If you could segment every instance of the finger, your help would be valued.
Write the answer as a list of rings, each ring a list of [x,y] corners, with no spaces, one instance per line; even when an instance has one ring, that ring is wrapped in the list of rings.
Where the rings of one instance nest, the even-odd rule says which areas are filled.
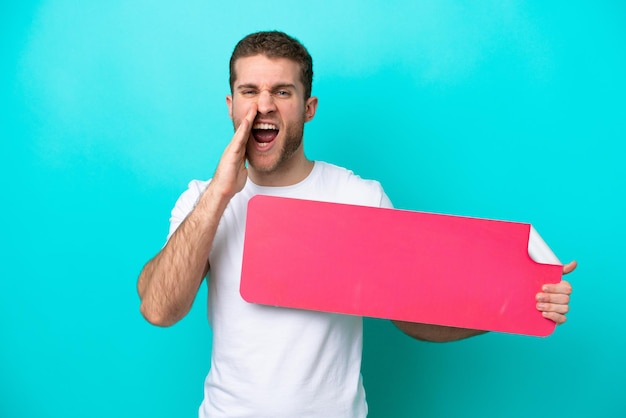
[[[547,284],[543,285],[542,290],[545,293],[570,295],[572,292],[572,285],[567,281],[563,280],[556,284]]]
[[[553,321],[558,325],[560,325],[566,322],[567,318],[565,315],[560,314],[553,312],[542,312],[542,316]]]
[[[556,293],[557,294],[545,293],[539,293],[536,298],[537,302],[551,303],[562,304],[568,304],[570,300],[570,296],[566,294],[562,294]]]
[[[571,261],[571,262],[563,266],[563,274],[568,274],[575,270],[577,266],[577,262],[575,261]]]
[[[244,118],[236,130],[232,141],[238,151],[244,149],[246,145],[250,135],[252,126],[257,113],[257,109],[256,104],[253,104]]]
[[[569,305],[565,304],[545,303],[538,303],[536,306],[537,310],[541,311],[542,312],[551,312],[561,314],[563,315],[569,312]]]

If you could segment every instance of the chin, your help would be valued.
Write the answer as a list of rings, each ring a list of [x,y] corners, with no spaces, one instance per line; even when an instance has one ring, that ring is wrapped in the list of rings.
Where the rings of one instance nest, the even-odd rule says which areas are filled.
[[[269,159],[263,159],[266,161],[259,161],[259,159],[254,158],[248,160],[248,164],[258,173],[266,174],[274,172],[278,166],[278,161],[275,160],[269,161]]]

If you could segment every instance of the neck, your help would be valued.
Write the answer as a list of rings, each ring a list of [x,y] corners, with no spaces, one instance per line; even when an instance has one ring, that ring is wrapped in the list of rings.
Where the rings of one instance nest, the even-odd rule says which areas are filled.
[[[314,162],[307,159],[303,152],[298,152],[292,156],[289,160],[285,161],[278,167],[273,170],[265,172],[256,170],[251,166],[248,167],[248,176],[254,183],[260,186],[277,187],[291,186],[304,180],[311,172],[314,166]]]

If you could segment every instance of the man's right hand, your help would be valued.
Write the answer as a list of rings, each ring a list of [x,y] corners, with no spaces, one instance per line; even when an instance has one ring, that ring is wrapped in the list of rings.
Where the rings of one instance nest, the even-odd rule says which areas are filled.
[[[190,309],[201,283],[209,268],[208,256],[221,217],[228,203],[234,195],[243,189],[247,180],[246,157],[246,147],[257,112],[257,108],[254,104],[238,126],[231,141],[225,149],[209,187],[201,197],[196,206],[182,222],[161,251],[145,265],[139,277],[137,287],[141,300],[141,312],[148,321],[158,326],[169,326],[184,317]]]
[[[245,165],[246,159],[246,147],[257,112],[257,107],[254,103],[246,115],[237,128],[230,142],[224,151],[210,185],[220,196],[229,200],[237,193],[242,190],[245,185],[247,177],[247,170]]]

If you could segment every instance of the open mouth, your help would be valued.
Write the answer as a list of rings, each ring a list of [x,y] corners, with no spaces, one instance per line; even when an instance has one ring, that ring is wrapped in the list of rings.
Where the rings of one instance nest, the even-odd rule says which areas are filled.
[[[252,128],[252,134],[254,139],[261,148],[269,147],[270,143],[277,137],[279,130],[277,126],[273,124],[269,123],[255,123]]]

